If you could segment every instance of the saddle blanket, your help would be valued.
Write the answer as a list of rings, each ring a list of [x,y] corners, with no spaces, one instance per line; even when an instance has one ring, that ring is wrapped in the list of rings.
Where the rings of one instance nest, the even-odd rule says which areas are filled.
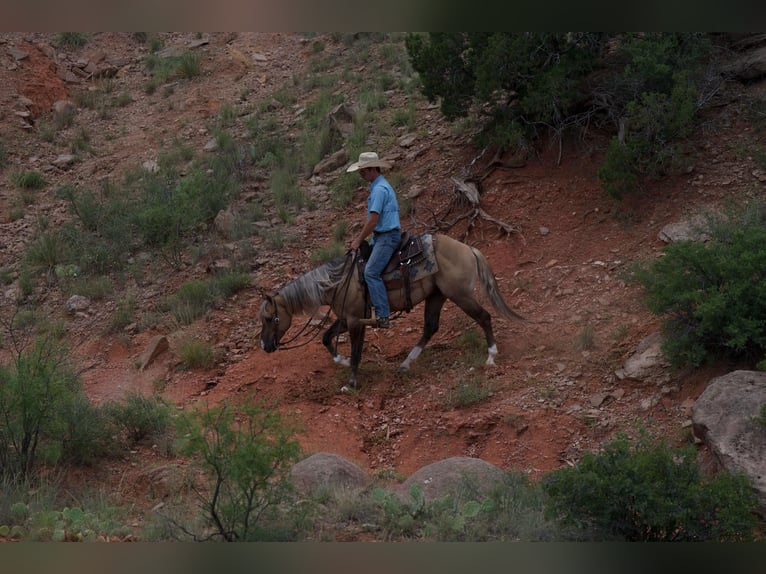
[[[420,236],[423,248],[422,255],[418,256],[416,261],[400,266],[389,272],[383,274],[382,277],[388,290],[400,289],[404,283],[403,272],[408,272],[410,283],[414,283],[438,271],[438,264],[435,256],[434,241],[432,234],[424,234]]]

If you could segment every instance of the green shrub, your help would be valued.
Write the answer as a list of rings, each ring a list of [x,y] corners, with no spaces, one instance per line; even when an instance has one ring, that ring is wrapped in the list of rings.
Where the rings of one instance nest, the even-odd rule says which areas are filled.
[[[45,177],[40,172],[34,171],[27,171],[23,172],[18,172],[13,174],[11,178],[13,183],[18,187],[27,190],[40,189],[47,184]]]
[[[421,487],[415,484],[411,487],[407,498],[377,487],[357,496],[354,504],[344,503],[343,514],[338,520],[380,525],[386,540],[454,541],[528,541],[561,540],[566,533],[554,522],[545,518],[545,497],[539,484],[531,481],[523,472],[511,472],[488,493],[485,486],[468,477],[464,477],[456,484],[452,493],[440,499],[427,501]]]
[[[199,75],[201,72],[200,68],[201,58],[199,54],[194,52],[185,52],[182,54],[163,57],[153,53],[145,58],[145,68],[151,73],[153,80],[152,82],[156,89],[157,83],[163,83],[175,79],[190,79]],[[154,38],[152,42],[154,48]]]
[[[24,260],[27,265],[34,269],[46,271],[53,270],[56,266],[68,262],[68,257],[66,243],[63,241],[58,233],[51,231],[45,231],[29,244],[24,255]]]
[[[179,352],[180,359],[183,366],[188,369],[192,369],[201,368],[206,369],[212,367],[214,363],[214,355],[212,347],[208,344],[196,340],[190,339],[185,341],[180,345]]]
[[[762,427],[766,428],[766,403],[760,405],[759,415],[752,417],[753,422]]]
[[[172,421],[170,408],[166,402],[159,397],[153,396],[148,397],[137,391],[132,391],[127,394],[124,402],[111,401],[104,405],[104,410],[107,415],[118,427],[124,431],[130,445],[134,445],[146,440],[157,440],[167,434],[171,428]]]
[[[672,87],[669,94],[652,92],[642,94],[626,106],[624,141],[613,139],[608,148],[604,163],[598,172],[599,179],[607,191],[618,200],[625,194],[636,190],[639,177],[658,177],[683,168],[684,158],[682,142],[691,134],[697,109],[697,91],[687,72],[675,74],[672,78]]]
[[[226,298],[240,291],[249,287],[252,281],[252,277],[248,273],[236,271],[230,271],[217,275],[213,280],[212,289],[221,297]]]
[[[492,395],[491,389],[487,387],[486,382],[480,377],[476,376],[472,376],[460,380],[453,388],[449,390],[446,396],[446,401],[448,405],[454,408],[459,408],[469,406],[478,403]]]
[[[341,176],[335,179],[331,185],[330,191],[331,193],[331,200],[334,207],[340,209],[345,209],[351,204],[355,192],[360,186],[360,180],[358,174],[344,172]]]
[[[56,36],[55,43],[58,47],[73,48],[79,48],[85,46],[89,40],[89,35],[81,32],[61,32]]]
[[[198,492],[206,524],[205,530],[195,535],[195,539],[207,538],[227,541],[270,540],[276,534],[268,528],[272,513],[291,501],[291,485],[289,479],[289,470],[300,454],[299,443],[294,439],[295,430],[274,411],[263,406],[244,406],[235,408],[229,404],[219,407],[179,417],[179,436],[184,437],[182,452],[191,456],[200,469],[209,479],[206,487]]]
[[[105,410],[92,404],[84,394],[79,394],[66,404],[66,408],[62,410],[63,426],[63,436],[61,446],[60,457],[62,461],[77,465],[93,466],[104,458],[117,456],[120,452],[120,444],[115,439],[117,429]]]
[[[702,33],[486,32],[408,33],[405,43],[412,68],[419,73],[422,94],[432,102],[439,101],[442,114],[450,121],[473,116],[483,117],[476,142],[482,146],[491,145],[508,150],[521,150],[539,145],[552,137],[561,146],[565,132],[582,137],[593,124],[619,134],[618,144],[610,145],[605,164],[599,175],[606,190],[616,197],[635,188],[638,177],[661,175],[681,162],[683,158],[681,143],[695,126],[697,107],[706,100],[704,91],[711,51],[711,36]]]
[[[327,246],[320,247],[316,252],[311,255],[311,262],[315,264],[323,263],[329,261],[345,254],[346,248],[343,244],[335,241]]]
[[[608,443],[599,454],[586,453],[575,467],[567,467],[548,473],[543,480],[543,487],[548,497],[547,514],[567,525],[575,525],[599,540],[652,541],[731,541],[750,540],[754,537],[756,497],[745,476],[722,473],[712,478],[704,477],[700,471],[693,446],[674,450],[661,441],[654,441],[644,435],[633,446],[623,434]]]
[[[211,290],[209,282],[203,281],[191,281],[182,285],[172,298],[170,298],[170,310],[176,320],[183,325],[187,325],[205,314],[212,304],[214,300],[214,295]]]
[[[609,194],[616,199],[620,199],[625,195],[634,191],[637,187],[640,173],[638,166],[635,162],[630,149],[616,138],[613,138],[608,145],[603,164],[598,170],[598,177],[602,185]]]
[[[109,322],[106,332],[113,333],[117,333],[129,325],[134,322],[135,306],[136,301],[134,295],[129,295],[117,302],[115,311]]]
[[[762,248],[766,241],[766,206],[755,202],[726,214],[707,216],[705,231],[711,239],[705,244],[697,242],[678,242],[666,247],[662,258],[637,268],[635,277],[646,290],[648,308],[663,317],[663,351],[675,366],[696,366],[715,358],[758,361],[766,354],[766,326],[760,318],[766,316],[766,282],[763,277],[766,266],[766,251]]]
[[[14,356],[11,364],[0,365],[0,475],[14,477],[31,475],[40,457],[45,453],[60,454],[62,441],[66,439],[65,432],[72,405],[82,400],[81,382],[66,363],[67,350],[52,338],[43,336],[37,338],[30,348],[22,350]]]

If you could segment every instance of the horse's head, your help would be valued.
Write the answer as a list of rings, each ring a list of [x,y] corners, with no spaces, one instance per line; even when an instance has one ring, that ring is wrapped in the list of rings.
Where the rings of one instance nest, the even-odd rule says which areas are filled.
[[[281,297],[275,296],[264,295],[264,300],[260,307],[259,314],[262,323],[261,334],[261,348],[268,353],[274,352],[278,348],[280,340],[290,327],[292,319],[291,313],[287,310]]]

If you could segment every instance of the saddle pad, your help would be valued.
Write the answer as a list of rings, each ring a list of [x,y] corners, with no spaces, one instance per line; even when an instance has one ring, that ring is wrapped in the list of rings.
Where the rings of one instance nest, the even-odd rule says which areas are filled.
[[[405,267],[399,267],[390,272],[382,274],[382,277],[388,289],[397,289],[401,288],[403,281],[402,271],[406,268],[409,272],[410,282],[416,282],[438,271],[438,265],[435,255],[433,235],[429,234],[422,234],[421,238],[423,249],[423,257],[418,262]]]

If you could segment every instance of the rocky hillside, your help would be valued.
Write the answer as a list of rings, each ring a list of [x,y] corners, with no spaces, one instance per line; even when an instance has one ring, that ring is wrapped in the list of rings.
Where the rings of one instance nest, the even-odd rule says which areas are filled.
[[[0,37],[0,139],[3,160],[0,175],[0,260],[6,321],[20,301],[23,256],[42,232],[71,218],[61,187],[102,190],[138,170],[152,171],[172,147],[181,145],[196,157],[216,153],[221,128],[246,152],[259,135],[252,132],[253,118],[267,111],[298,149],[308,113],[326,95],[344,101],[327,120],[347,139],[353,132],[354,113],[369,111],[366,145],[395,163],[390,175],[407,210],[405,225],[411,232],[442,231],[479,248],[488,257],[506,301],[529,321],[494,319],[500,351],[495,369],[482,367],[473,323],[451,304],[445,306],[440,331],[408,374],[395,371],[421,334],[422,308],[398,318],[391,330],[368,332],[358,393],[339,393],[348,372],[333,363],[317,337],[296,349],[267,355],[258,348],[260,290],[271,291],[314,266],[317,254],[331,247],[338,228],[348,232],[363,222],[366,196],[361,181],[350,202],[338,204],[335,187],[351,158],[340,153],[305,173],[298,185],[308,201],[281,212],[267,170],[245,157],[238,199],[187,246],[174,264],[154,253],[136,252],[131,272],[109,278],[110,287],[103,296],[72,300],[86,281],[41,276],[22,304],[62,324],[91,400],[118,400],[130,392],[157,393],[185,409],[254,397],[272,401],[304,426],[301,442],[306,453],[333,452],[372,472],[402,476],[449,456],[479,457],[505,470],[520,469],[535,477],[569,463],[618,432],[634,433],[643,427],[681,443],[690,440],[690,409],[711,378],[732,369],[731,364],[695,372],[672,372],[660,363],[647,370],[630,371],[650,347],[659,322],[643,307],[640,288],[627,279],[631,261],[660,256],[668,226],[684,221],[702,208],[763,193],[762,135],[752,128],[746,104],[763,93],[761,78],[724,83],[693,142],[694,166],[688,173],[649,184],[642,194],[617,203],[600,188],[596,175],[605,144],[598,134],[564,143],[562,155],[552,146],[531,157],[500,156],[471,146],[470,124],[446,125],[437,108],[419,95],[400,40],[332,34],[314,37],[283,33],[160,34],[156,58],[195,54],[197,74],[162,78],[146,64],[152,53],[151,40],[124,33],[92,33],[82,46],[61,44],[55,34],[3,33]],[[221,303],[190,325],[180,325],[164,312],[163,301],[187,282],[206,278],[219,268],[247,268],[253,284]],[[89,471],[88,480],[116,486],[115,496],[144,505],[157,472],[173,462],[156,448],[126,452],[124,459]],[[191,338],[214,348],[215,364],[208,369],[182,369],[179,348]],[[116,333],[108,328],[126,297],[134,299],[133,319]],[[46,183],[33,191],[19,185],[18,173],[40,172]],[[467,202],[458,182],[479,183],[479,204]],[[168,347],[147,362],[147,348],[164,337]]]

